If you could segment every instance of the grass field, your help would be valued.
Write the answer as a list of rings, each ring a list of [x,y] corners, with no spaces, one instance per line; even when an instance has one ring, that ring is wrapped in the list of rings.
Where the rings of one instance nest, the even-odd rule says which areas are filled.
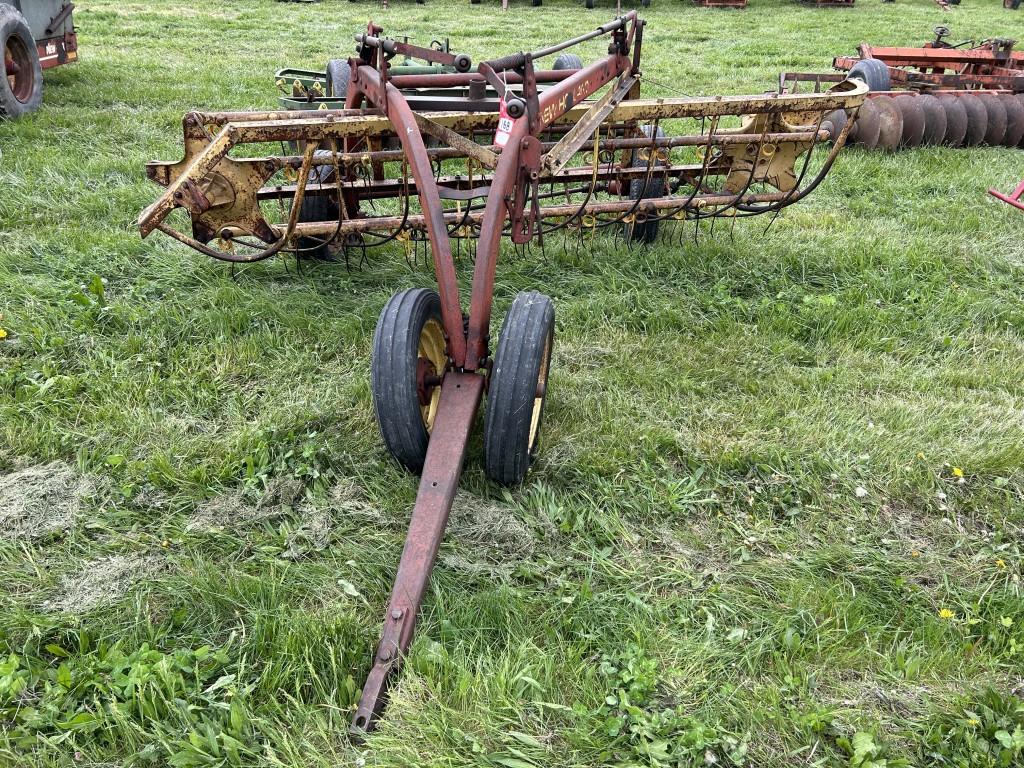
[[[319,3],[83,0],[76,9],[82,63],[47,74],[46,106],[33,117],[0,128],[0,487],[0,764],[14,766],[704,766],[1011,766],[1024,762],[1024,415],[1023,215],[983,194],[990,185],[1008,189],[1024,174],[1022,151],[923,149],[892,156],[848,149],[820,190],[773,223],[749,219],[631,253],[609,237],[509,260],[499,268],[498,319],[517,291],[537,287],[555,298],[558,334],[542,456],[523,486],[506,492],[484,479],[477,436],[413,649],[379,732],[361,746],[345,733],[378,633],[417,483],[387,458],[371,417],[368,350],[379,309],[395,290],[433,282],[397,249],[376,253],[361,272],[275,260],[234,273],[159,236],[140,241],[133,221],[158,191],[144,179],[144,161],[180,157],[181,115],[190,108],[253,109],[274,104],[273,70],[286,64],[316,67],[351,50],[351,34],[371,19],[423,41],[446,34],[477,60],[573,36],[613,14],[561,0],[499,12],[497,2]],[[1024,17],[991,0],[969,0],[945,13],[928,0],[860,0],[853,10],[814,10],[786,0],[752,0],[746,12],[701,11],[677,0],[653,0],[645,43],[645,94],[762,93],[783,69],[821,69],[860,43],[919,45],[942,22],[959,38],[1021,35]]]

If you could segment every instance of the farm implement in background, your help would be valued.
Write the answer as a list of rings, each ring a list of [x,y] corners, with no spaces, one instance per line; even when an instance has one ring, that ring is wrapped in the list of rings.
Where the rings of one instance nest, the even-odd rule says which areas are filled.
[[[971,146],[983,145],[1017,147],[1024,139],[1024,52],[1015,50],[1013,39],[990,39],[976,45],[972,40],[950,45],[945,38],[950,34],[947,27],[936,27],[934,40],[919,48],[876,47],[866,43],[859,46],[859,57],[838,57],[833,60],[834,73],[783,72],[780,76],[780,89],[798,93],[800,85],[811,85],[815,91],[850,77],[863,80],[871,91],[849,136],[849,143],[888,150],[923,145]]]
[[[747,7],[748,0],[693,0],[695,6],[709,8],[728,8],[741,9]],[[806,4],[818,7],[838,7],[849,8],[853,7],[855,0],[800,0]]]
[[[19,117],[37,109],[42,102],[43,85],[42,71],[77,60],[77,38],[72,19],[74,3],[57,0],[0,0],[0,49],[3,53],[4,77],[0,79],[0,119]]]
[[[422,47],[384,37],[379,26],[357,36],[358,55],[348,61],[343,108],[331,108],[338,93],[300,83],[299,108],[265,112],[190,113],[184,117],[184,160],[148,164],[148,176],[167,189],[138,218],[143,237],[158,230],[215,259],[246,264],[281,254],[330,253],[364,261],[369,248],[394,244],[430,255],[438,287],[403,290],[385,304],[374,335],[371,371],[373,401],[384,444],[397,461],[422,477],[375,658],[353,719],[354,732],[370,731],[385,706],[388,685],[408,649],[460,476],[471,426],[485,397],[484,454],[486,475],[503,485],[521,482],[536,454],[554,338],[554,309],[551,299],[533,290],[515,297],[497,338],[491,328],[495,278],[503,238],[523,247],[561,232],[581,239],[610,231],[632,243],[651,243],[666,226],[775,213],[801,200],[823,181],[848,135],[842,128],[828,147],[825,115],[841,115],[847,127],[868,93],[865,84],[852,79],[815,94],[641,99],[642,20],[634,11],[566,42],[483,62],[473,70],[469,59],[442,46]],[[597,37],[608,41],[607,55],[586,66],[541,70],[537,62]],[[460,295],[454,251],[474,241],[468,313]],[[389,66],[394,57],[407,57],[443,71],[403,74]],[[281,156],[265,156],[269,142],[287,148]]]

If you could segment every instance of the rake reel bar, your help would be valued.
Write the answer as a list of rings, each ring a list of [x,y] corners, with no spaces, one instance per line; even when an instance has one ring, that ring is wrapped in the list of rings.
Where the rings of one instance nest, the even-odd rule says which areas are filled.
[[[533,291],[516,297],[496,345],[490,331],[496,269],[503,237],[523,246],[558,232],[579,238],[610,228],[628,240],[649,242],[659,225],[774,213],[804,197],[823,181],[849,131],[840,129],[830,150],[815,151],[827,135],[825,114],[842,112],[849,126],[868,89],[855,80],[817,94],[639,99],[642,22],[633,11],[577,38],[538,50],[483,62],[473,71],[392,76],[387,62],[403,48],[372,27],[360,40],[343,109],[241,113],[190,113],[184,119],[185,159],[148,165],[149,177],[166,189],[138,220],[143,237],[157,229],[214,258],[237,263],[258,261],[278,253],[302,253],[304,240],[317,240],[348,256],[389,242],[430,249],[438,290],[415,289],[396,294],[384,308],[374,339],[373,386],[375,407],[387,447],[399,461],[422,477],[375,659],[353,719],[354,732],[370,731],[385,706],[388,684],[407,651],[460,476],[470,429],[486,391],[486,471],[498,483],[519,482],[534,456],[547,389],[554,321],[551,300]],[[576,70],[538,70],[536,61],[600,36],[608,41],[607,56]],[[476,239],[468,313],[464,314],[452,244]],[[319,200],[330,215],[306,216],[305,200]],[[257,155],[276,143],[293,149],[282,156]],[[438,51],[419,49],[414,54],[445,66]],[[183,213],[190,219],[190,234],[171,222]]]

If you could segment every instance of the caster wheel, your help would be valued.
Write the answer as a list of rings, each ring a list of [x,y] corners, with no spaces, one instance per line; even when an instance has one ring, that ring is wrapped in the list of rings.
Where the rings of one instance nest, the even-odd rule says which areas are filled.
[[[421,472],[440,398],[440,383],[447,365],[446,341],[441,316],[440,298],[434,290],[418,288],[406,290],[394,295],[382,310],[374,335],[371,368],[372,396],[378,423],[387,449],[398,462],[414,473]]]
[[[657,237],[660,223],[657,219],[647,220],[645,215],[638,211],[634,214],[637,221],[623,224],[623,233],[627,242],[637,242],[647,244],[653,243]],[[664,197],[666,193],[665,179],[655,174],[650,178],[642,177],[632,179],[629,184],[629,200]],[[649,162],[645,153],[641,150],[633,152],[629,164],[631,168],[639,167],[647,170]],[[641,126],[644,136],[651,138],[652,126]],[[664,137],[664,133],[660,127],[657,134],[658,139]],[[661,165],[661,162],[656,160],[654,166]]]
[[[535,291],[518,293],[504,321],[493,366],[490,375],[484,434],[485,469],[488,477],[501,484],[512,485],[522,482],[536,453],[546,397],[551,354],[554,340],[554,308],[550,298]]]

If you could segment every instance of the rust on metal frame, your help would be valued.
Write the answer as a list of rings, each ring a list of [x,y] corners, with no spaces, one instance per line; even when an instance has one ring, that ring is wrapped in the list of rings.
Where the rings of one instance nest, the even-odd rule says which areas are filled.
[[[440,295],[448,361],[446,371],[430,374],[440,380],[441,394],[410,529],[386,615],[383,633],[352,724],[359,733],[371,729],[386,701],[388,682],[406,652],[456,489],[471,424],[480,402],[490,359],[490,326],[495,276],[503,236],[523,244],[542,237],[546,229],[619,226],[643,219],[678,221],[774,212],[805,197],[823,179],[840,151],[868,88],[854,81],[841,82],[828,93],[694,98],[640,99],[639,90],[643,21],[632,12],[576,38],[532,52],[514,54],[480,64],[475,72],[388,77],[388,58],[404,51],[440,57],[381,37],[381,29],[369,24],[353,68],[344,108],[304,113],[287,111],[190,113],[183,123],[186,156],[177,163],[149,163],[146,173],[165,190],[138,220],[143,237],[156,228],[206,254],[229,261],[254,261],[294,248],[300,237],[345,243],[378,233],[381,243],[415,236],[428,241]],[[604,36],[610,40],[608,56],[574,72],[537,70],[535,62],[581,42]],[[468,237],[477,238],[468,314],[464,320],[451,242]],[[437,109],[460,99],[415,93],[418,88],[467,88],[488,94],[490,111]],[[827,133],[821,128],[825,113],[844,109],[851,117],[817,168],[809,169],[810,154]],[[302,148],[301,154],[247,158],[231,155],[237,147],[284,141]],[[675,119],[701,122],[694,134],[644,136],[638,125]],[[300,221],[302,202],[308,196],[326,196],[337,203],[337,218]],[[517,114],[504,147],[490,141],[498,123],[497,98]],[[631,182],[656,178],[665,185],[664,195],[628,198]],[[359,201],[398,200],[403,209],[369,216]],[[192,236],[177,231],[166,219],[176,209],[187,211],[192,221]],[[286,212],[284,222],[266,221],[263,207],[278,202]],[[444,172],[441,162],[465,160],[465,173]],[[424,134],[439,139],[448,146],[426,148]],[[681,163],[670,160],[669,151],[690,149]],[[400,166],[398,177],[383,172],[385,162]],[[722,118],[734,118],[739,127],[725,128]],[[419,200],[419,212],[409,207],[410,196]]]

